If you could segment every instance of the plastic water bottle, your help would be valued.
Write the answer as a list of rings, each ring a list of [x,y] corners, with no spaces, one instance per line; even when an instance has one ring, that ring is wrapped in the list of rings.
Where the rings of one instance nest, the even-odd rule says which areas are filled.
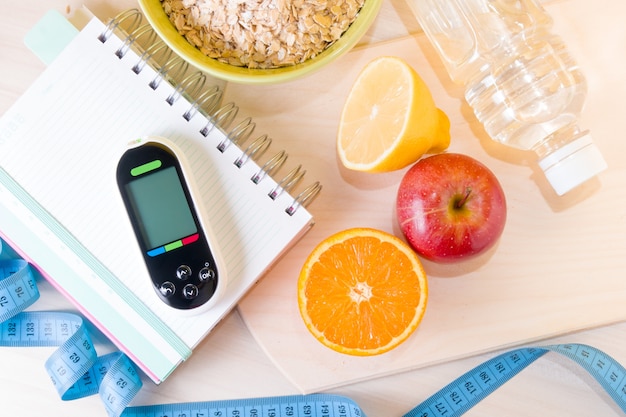
[[[491,138],[496,141],[512,147],[537,152],[539,165],[557,194],[562,195],[605,169],[607,165],[598,149],[593,143],[590,133],[579,128],[578,120],[586,97],[586,80],[561,39],[551,33],[552,20],[537,0],[407,0],[423,30],[439,54],[452,80],[465,86],[465,98]]]

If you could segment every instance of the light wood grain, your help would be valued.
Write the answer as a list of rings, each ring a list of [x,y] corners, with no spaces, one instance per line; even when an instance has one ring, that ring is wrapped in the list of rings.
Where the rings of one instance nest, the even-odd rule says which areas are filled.
[[[136,401],[137,405],[292,394],[300,391],[272,362],[249,332],[237,310],[224,320],[197,349],[191,359],[159,387],[148,381]],[[602,87],[604,94],[590,96],[585,114],[585,125],[592,128],[595,137],[612,167],[620,166],[624,154],[621,145],[624,87],[622,81],[626,36],[623,22],[626,14],[620,2],[601,1],[588,5],[583,1],[563,0],[550,5],[558,30],[573,38],[573,51],[584,66],[592,90]],[[467,414],[471,416],[500,415],[511,417],[534,415],[583,417],[594,415],[607,417],[622,415],[590,379],[574,366],[550,355],[540,360]],[[22,415],[105,416],[104,410],[97,397],[70,402],[60,402],[42,366],[53,349],[1,348],[0,353],[0,387],[3,415],[12,416]],[[513,169],[525,179],[524,195],[535,196],[528,202],[516,200],[515,212],[529,223],[523,251],[531,251],[535,236],[541,234],[551,215],[562,213],[573,227],[587,229],[588,234],[574,238],[588,250],[585,257],[606,265],[617,265],[624,257],[623,240],[603,241],[614,232],[597,223],[583,224],[569,218],[573,201],[560,202],[545,192],[545,186],[531,179],[533,170],[522,164],[495,154],[484,142],[477,148],[475,131],[465,139],[469,150],[492,161],[500,171],[503,166]],[[421,369],[342,386],[328,391],[351,396],[370,417],[400,416],[455,377],[496,353],[492,352]],[[5,12],[0,17],[0,114],[12,104],[44,67],[23,45],[22,38],[29,28],[50,8],[61,10],[79,8],[81,1],[31,0],[16,2],[0,0]],[[286,271],[294,271],[310,244],[324,236],[330,221],[336,228],[357,223],[341,206],[328,204],[334,198],[351,205],[351,199],[341,199],[341,190],[333,188],[333,181],[345,184],[347,192],[371,202],[378,188],[390,192],[398,178],[396,174],[363,180],[344,172],[337,178],[335,156],[327,155],[308,166],[308,178],[318,177],[325,181],[324,193],[310,208],[321,219],[310,235],[269,274],[267,282]],[[618,220],[617,229],[625,223],[623,196],[619,183],[625,177],[609,172],[587,191],[589,195],[578,195],[583,205],[573,204],[574,209],[589,217],[592,210],[600,218],[612,216]],[[402,0],[387,0],[375,25],[363,40],[363,44],[400,37],[419,30]],[[558,341],[588,343],[602,349],[624,364],[626,360],[626,324],[620,323],[545,341]],[[259,112],[261,126],[274,136],[292,132],[278,123],[279,132],[269,125],[294,109],[280,102],[278,93]],[[550,263],[551,257],[544,257],[537,267],[557,272],[572,259],[589,273],[583,285],[594,282],[600,275],[563,248],[556,249],[564,263]],[[73,310],[72,306],[47,284],[41,282],[42,298],[32,309]],[[101,18],[107,18],[124,8],[137,6],[132,0],[99,1],[85,0],[86,4]],[[359,207],[368,213],[364,218],[388,230],[395,228],[387,206]],[[443,278],[444,271],[438,271],[436,286],[444,288],[433,302],[447,294],[459,281],[471,293],[471,283],[479,278]],[[307,103],[307,108],[338,107],[341,96],[314,95],[314,103]],[[314,131],[330,132],[336,119],[331,120],[312,114]],[[590,290],[588,305],[582,295],[577,316],[587,316],[597,296]],[[555,303],[569,294],[557,293],[548,280],[542,283],[538,297],[546,290]],[[607,188],[616,193],[614,202],[600,206],[593,202]],[[507,236],[488,262],[498,262],[500,251],[511,247],[513,240]],[[532,328],[542,320],[536,316],[531,320],[520,317],[518,326]],[[259,93],[254,88],[243,95],[245,108],[253,110],[249,102]],[[106,339],[97,337],[99,353],[114,349]],[[293,139],[276,137],[276,141],[290,147],[301,137],[294,134]],[[623,301],[614,307],[608,297],[601,309],[623,310]],[[292,321],[294,328],[287,331],[305,338],[299,323]],[[464,345],[477,335],[473,334],[450,342]],[[441,106],[455,106],[449,101],[444,96],[437,99]],[[591,58],[580,58],[589,48],[597,50]],[[306,353],[289,351],[290,360]],[[487,323],[477,334],[491,333]],[[465,123],[470,124],[459,100],[457,111],[463,110]],[[298,148],[294,148],[292,160],[299,159]],[[294,124],[293,132],[301,134],[301,126]],[[321,92],[317,86],[308,86],[307,90]],[[515,179],[506,176],[505,182],[515,184]],[[532,204],[542,203],[538,214]],[[454,129],[464,131],[468,126],[457,125]],[[608,250],[598,255],[597,245]],[[519,264],[506,265],[515,271]],[[617,289],[618,297],[623,290],[624,284]],[[445,83],[444,75],[438,74],[441,83]],[[334,81],[323,88],[339,85]],[[285,317],[277,317],[278,323],[285,321]]]
[[[359,49],[316,75],[290,85],[250,89],[234,85],[227,86],[227,99],[243,104],[243,114],[253,114],[261,129],[267,128],[309,171],[311,178],[319,178],[326,187],[311,209],[318,219],[314,230],[240,303],[240,312],[256,339],[281,370],[304,392],[316,391],[373,377],[429,365],[474,354],[626,319],[626,289],[623,272],[626,268],[626,164],[626,145],[614,133],[626,131],[626,119],[616,116],[623,96],[614,93],[621,82],[612,60],[624,50],[624,40],[619,38],[598,48],[621,24],[608,0],[600,1],[593,19],[588,18],[591,6],[583,0],[548,6],[553,15],[566,17],[557,28],[588,75],[590,97],[580,127],[589,128],[611,167],[605,173],[564,197],[558,197],[545,181],[532,156],[491,142],[462,99],[463,89],[451,83],[423,34]],[[335,157],[335,136],[342,104],[357,73],[372,58],[382,55],[402,56],[423,76],[437,103],[451,118],[452,143],[449,150],[472,155],[490,167],[501,181],[508,201],[508,217],[505,231],[497,247],[481,258],[449,267],[425,262],[430,288],[429,304],[423,321],[415,334],[399,348],[381,356],[366,358],[345,356],[323,347],[307,332],[297,311],[296,282],[304,258],[321,239],[347,227],[375,227],[401,236],[394,215],[395,194],[404,171],[380,175],[346,172]],[[586,26],[590,31],[581,39],[578,28]]]

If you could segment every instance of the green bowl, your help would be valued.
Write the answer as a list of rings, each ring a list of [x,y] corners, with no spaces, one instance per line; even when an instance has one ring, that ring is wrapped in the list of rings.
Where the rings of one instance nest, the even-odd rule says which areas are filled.
[[[160,0],[139,0],[139,5],[150,24],[167,45],[181,57],[194,66],[212,76],[231,82],[246,84],[274,84],[289,81],[311,73],[321,68],[341,56],[355,46],[368,29],[376,17],[381,6],[383,0],[366,0],[355,20],[339,39],[322,52],[302,63],[284,67],[267,69],[254,69],[227,64],[206,56],[184,38],[175,28],[164,11]]]

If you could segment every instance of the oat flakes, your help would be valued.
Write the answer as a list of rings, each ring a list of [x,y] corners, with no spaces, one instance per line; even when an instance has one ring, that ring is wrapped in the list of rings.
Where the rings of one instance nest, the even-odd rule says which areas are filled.
[[[233,65],[254,68],[273,68],[301,63],[321,52],[338,39],[354,20],[365,0],[161,0],[163,8],[178,31],[205,55]]]

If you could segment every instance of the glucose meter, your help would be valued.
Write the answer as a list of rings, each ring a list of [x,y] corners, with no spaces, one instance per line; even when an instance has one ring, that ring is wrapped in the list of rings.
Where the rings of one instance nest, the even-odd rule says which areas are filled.
[[[122,155],[117,168],[117,183],[132,227],[155,291],[159,298],[172,308],[183,310],[203,309],[214,305],[225,286],[225,275],[221,258],[204,209],[188,163],[183,153],[173,141],[161,137],[148,137],[131,142],[129,149]]]

